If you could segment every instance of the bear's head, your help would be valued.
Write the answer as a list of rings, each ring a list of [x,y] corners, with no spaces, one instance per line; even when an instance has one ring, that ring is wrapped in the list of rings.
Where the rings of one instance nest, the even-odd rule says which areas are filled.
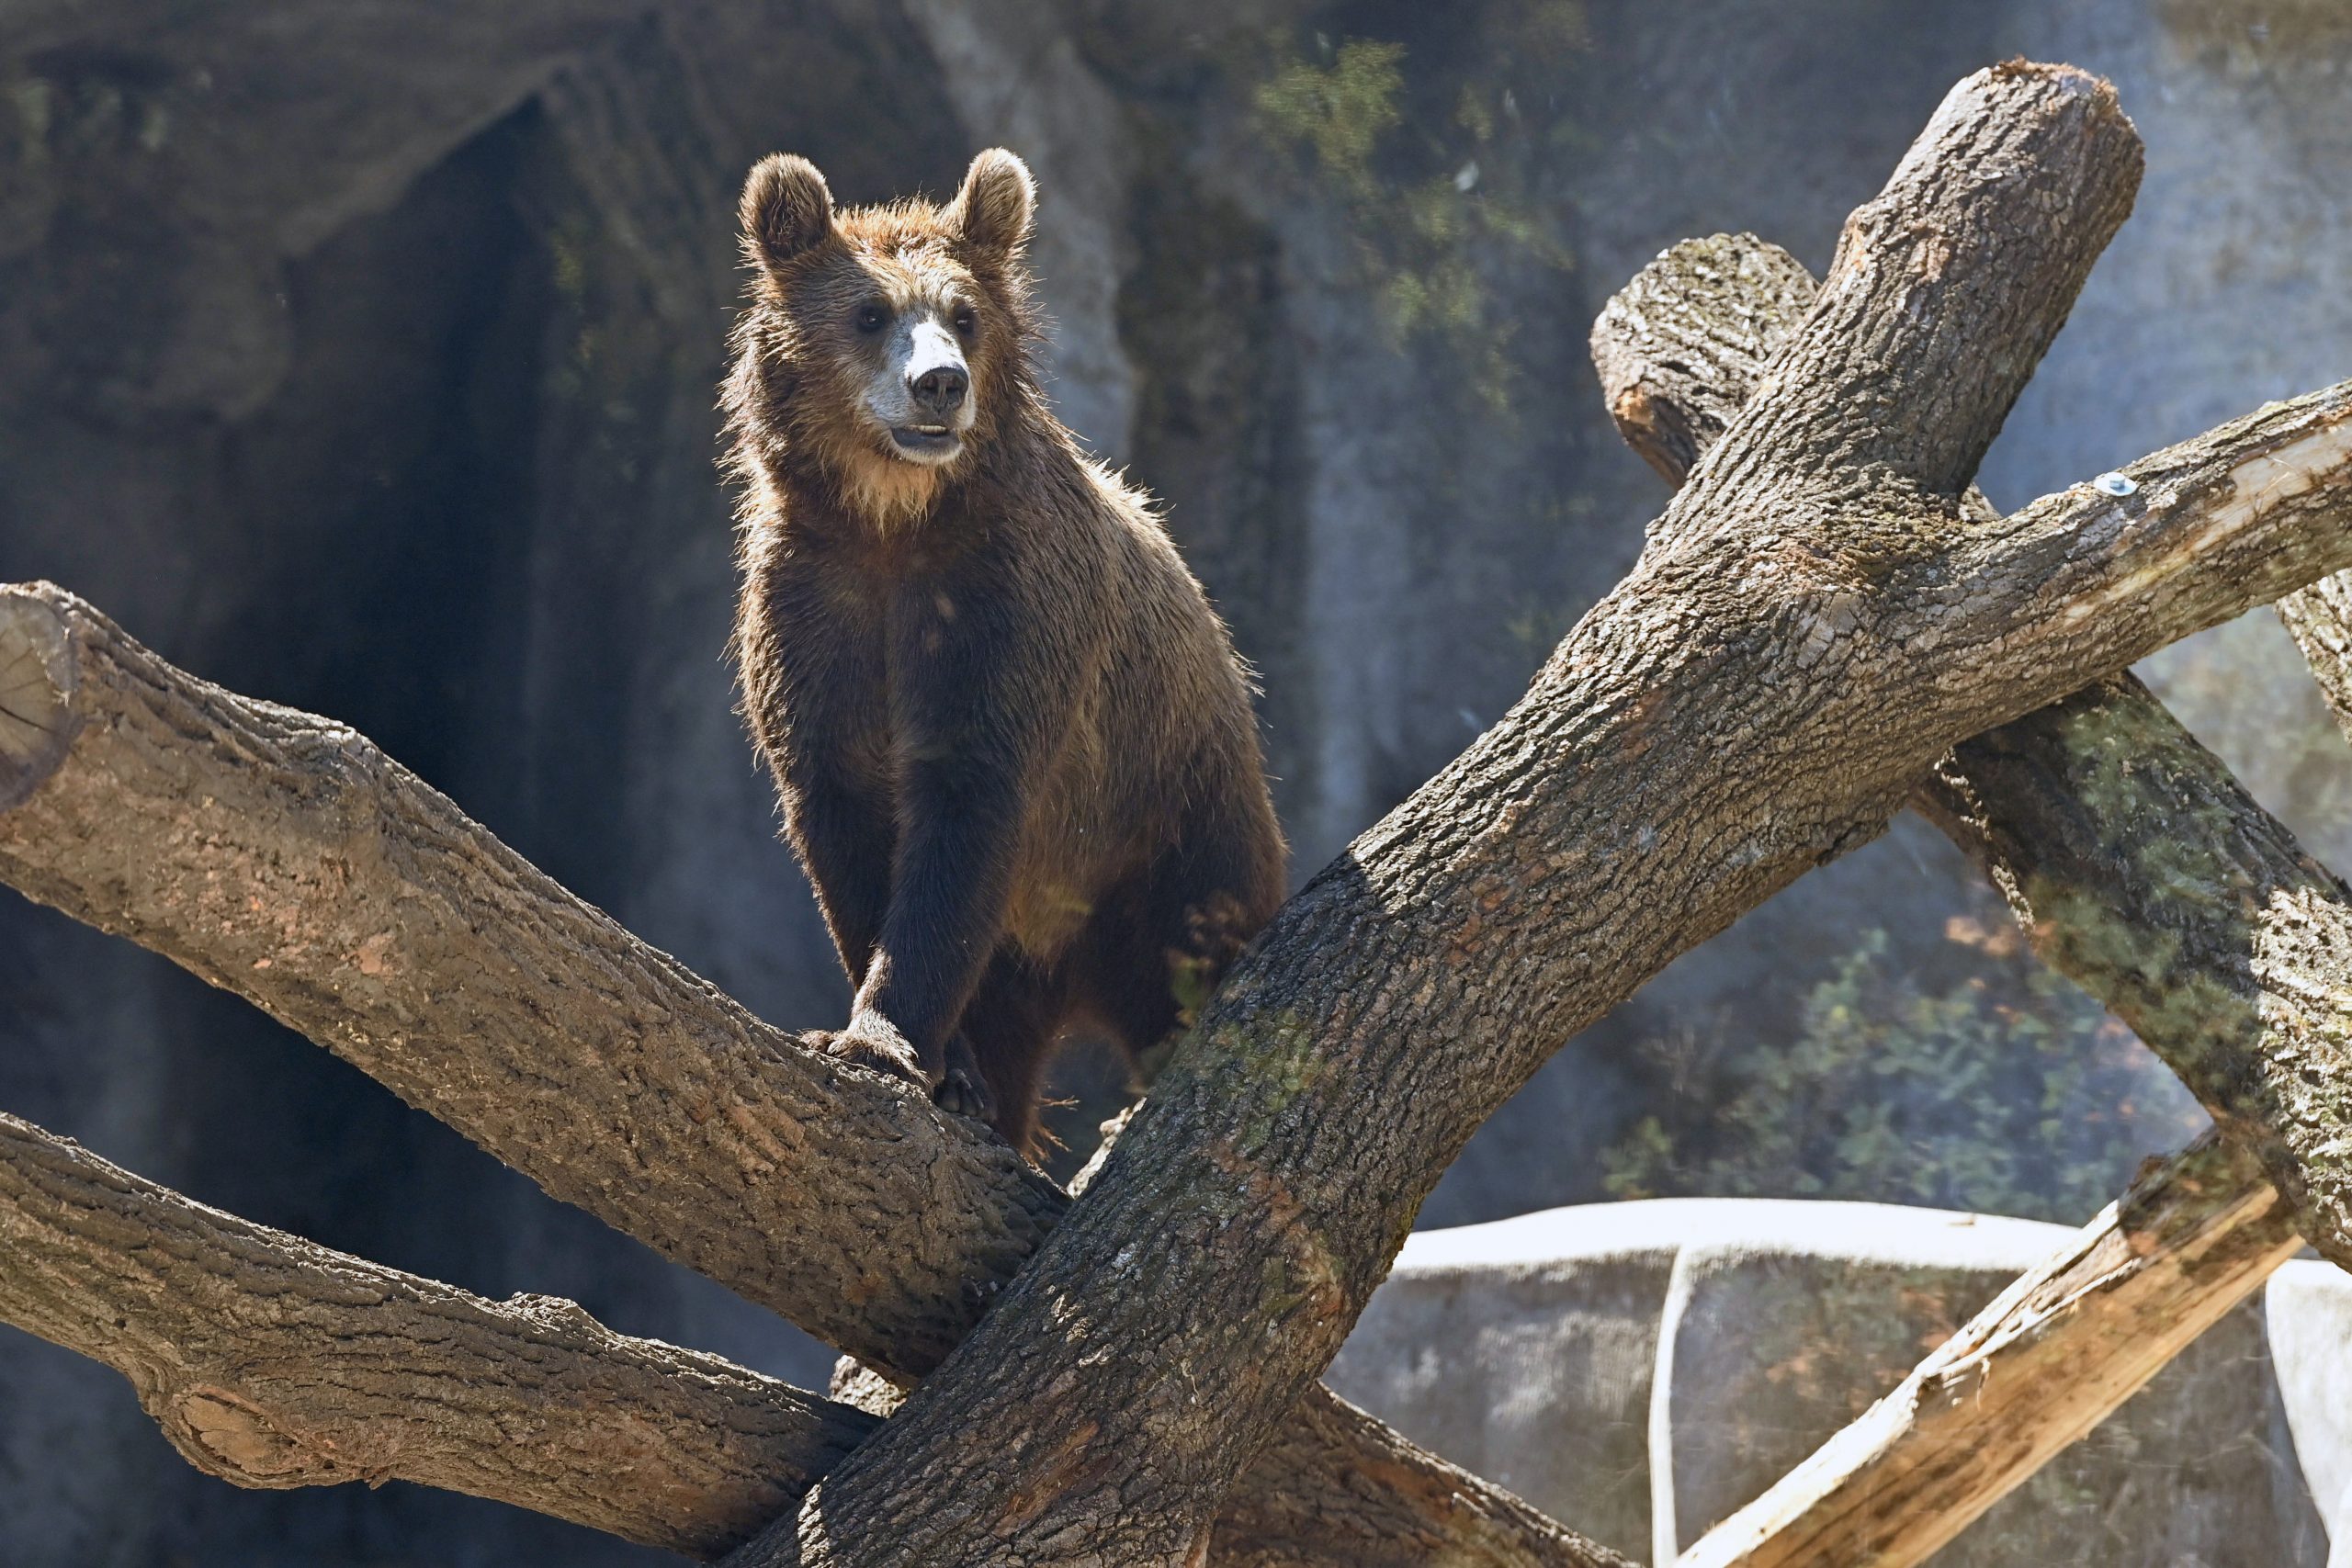
[[[957,472],[977,462],[1034,388],[1026,351],[1035,330],[1022,254],[1034,218],[1035,183],[1022,160],[998,148],[975,158],[956,196],[944,206],[914,200],[867,209],[836,209],[823,175],[806,159],[775,153],[753,166],[740,201],[744,249],[755,276],[736,333],[737,365],[725,396],[743,465],[763,469],[768,479],[820,483],[849,508],[885,525],[921,513]]]

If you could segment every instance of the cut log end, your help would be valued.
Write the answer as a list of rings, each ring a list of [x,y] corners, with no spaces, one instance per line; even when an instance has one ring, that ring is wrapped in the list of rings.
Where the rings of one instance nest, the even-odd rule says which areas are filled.
[[[0,813],[19,805],[58,768],[70,747],[79,722],[74,702],[76,676],[71,628],[64,616],[40,595],[20,588],[0,588]]]
[[[1612,298],[1596,320],[1590,337],[1591,352],[1611,417],[1629,446],[1672,484],[1680,484],[1701,452],[1719,436],[1812,302],[1816,286],[1800,261],[1752,234],[1719,234],[1683,242],[1661,253]]]
[[[2109,79],[2070,63],[2036,62],[2017,58],[1981,69],[1954,86],[1938,115],[1997,96],[2022,92],[2038,97],[2045,95],[2056,114],[2078,114],[2085,124],[2105,123],[2123,131],[2136,149],[2139,140],[2136,129],[2122,109],[2120,96]]]

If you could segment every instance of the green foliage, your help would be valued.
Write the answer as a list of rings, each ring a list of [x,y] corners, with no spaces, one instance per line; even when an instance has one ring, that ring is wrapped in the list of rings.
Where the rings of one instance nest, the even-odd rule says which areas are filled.
[[[1682,1040],[1655,1054],[1677,1087],[1708,1091],[1715,1108],[1695,1124],[1676,1128],[1663,1116],[1647,1117],[1604,1156],[1610,1190],[1621,1198],[1668,1195],[1769,1196],[1872,1200],[2080,1223],[2122,1190],[2143,1157],[2186,1142],[2204,1119],[2187,1092],[2117,1020],[2026,953],[2010,928],[1955,919],[1950,934],[1974,951],[1972,974],[1939,988],[1887,964],[1885,933],[1873,931],[1805,997],[1798,1039],[1783,1051]]]
[[[1294,157],[1293,173],[1311,189],[1338,202],[1346,216],[1361,282],[1377,299],[1383,322],[1401,349],[1417,338],[1440,339],[1469,369],[1472,389],[1493,414],[1509,412],[1516,374],[1507,349],[1518,325],[1495,307],[1491,275],[1499,267],[1530,265],[1565,272],[1573,259],[1538,197],[1544,152],[1581,140],[1567,123],[1547,114],[1542,125],[1521,108],[1518,78],[1555,80],[1566,57],[1584,48],[1584,11],[1571,0],[1550,0],[1456,47],[1447,59],[1412,65],[1406,44],[1389,39],[1316,34],[1310,46],[1278,38],[1272,69],[1251,94],[1259,132],[1267,144]]]
[[[1328,67],[1293,58],[1257,89],[1256,104],[1270,131],[1278,137],[1304,141],[1312,147],[1318,168],[1354,200],[1377,201],[1382,190],[1373,172],[1373,157],[1379,137],[1403,119],[1396,102],[1405,84],[1399,66],[1406,51],[1400,43],[1352,39],[1340,45]]]
[[[115,156],[133,152],[155,154],[170,142],[173,130],[172,106],[165,91],[100,70],[53,78],[34,73],[0,80],[0,95],[7,103],[0,111],[0,165],[14,164],[28,170],[81,155]],[[0,187],[0,203],[12,194]]]

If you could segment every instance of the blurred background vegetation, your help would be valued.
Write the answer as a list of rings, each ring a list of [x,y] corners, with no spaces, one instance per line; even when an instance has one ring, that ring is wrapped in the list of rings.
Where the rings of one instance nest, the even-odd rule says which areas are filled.
[[[711,401],[736,290],[731,197],[748,163],[777,147],[815,157],[847,201],[949,189],[974,149],[1002,141],[1036,168],[1057,403],[1090,445],[1165,498],[1175,532],[1263,676],[1268,754],[1303,877],[1501,716],[1555,639],[1629,565],[1663,493],[1607,425],[1583,343],[1600,304],[1658,248],[1692,233],[1752,229],[1822,268],[1847,211],[1875,190],[1953,80],[2009,54],[2070,60],[2114,78],[2150,149],[2142,201],[1984,468],[1987,491],[2008,506],[2352,369],[2352,13],[2326,0],[535,0],[375,7],[317,0],[14,0],[0,16],[0,577],[53,577],[198,673],[356,724],[559,877],[779,1022],[829,1022],[847,997],[738,724],[721,656],[734,584]],[[2018,949],[2001,909],[1936,834],[1907,819],[1686,958],[1559,1055],[1476,1139],[1421,1216],[1426,1225],[1645,1194],[1829,1195],[2080,1220],[2199,1117],[2138,1043]],[[821,1382],[822,1348],[561,1207],[311,1046],[159,962],[10,897],[0,899],[0,1104],[222,1207],[481,1291],[569,1293],[610,1323]],[[30,1563],[621,1563],[630,1552],[462,1500],[405,1492],[233,1495],[181,1466],[110,1373],[0,1336],[0,1561]],[[2153,660],[2150,682],[2324,859],[2352,864],[2352,763],[2275,624],[2254,616]],[[1120,1086],[1083,1050],[1062,1072],[1070,1160]]]

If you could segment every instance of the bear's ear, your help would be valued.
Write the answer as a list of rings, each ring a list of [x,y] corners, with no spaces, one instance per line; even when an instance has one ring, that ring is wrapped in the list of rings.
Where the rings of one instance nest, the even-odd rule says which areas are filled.
[[[751,258],[773,273],[827,237],[831,231],[833,208],[830,190],[820,172],[804,157],[779,153],[768,155],[752,167],[741,194],[739,209],[746,251]]]
[[[984,151],[975,158],[947,215],[967,246],[1001,261],[1015,254],[1029,237],[1035,205],[1035,182],[1023,161],[1001,148]]]

